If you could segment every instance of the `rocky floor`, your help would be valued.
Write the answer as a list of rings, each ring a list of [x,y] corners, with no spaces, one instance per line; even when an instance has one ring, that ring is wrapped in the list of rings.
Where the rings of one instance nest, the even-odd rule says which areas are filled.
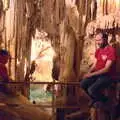
[[[28,99],[20,94],[16,95],[6,95],[2,93],[0,93],[0,120],[51,120],[51,116],[44,110],[34,106],[30,103]]]

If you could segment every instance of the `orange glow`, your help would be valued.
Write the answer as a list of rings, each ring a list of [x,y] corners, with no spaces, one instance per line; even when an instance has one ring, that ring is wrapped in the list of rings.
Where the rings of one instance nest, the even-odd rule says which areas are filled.
[[[40,32],[36,30],[35,38],[32,38],[31,56],[31,63],[34,59],[36,63],[36,68],[34,73],[33,76],[34,81],[42,81],[51,82],[53,80],[51,75],[52,71],[53,63],[53,58],[55,55],[54,49],[53,49],[51,45],[50,40],[48,40],[47,36],[46,38],[47,33],[40,33]]]
[[[116,0],[116,8],[120,9],[120,0]]]

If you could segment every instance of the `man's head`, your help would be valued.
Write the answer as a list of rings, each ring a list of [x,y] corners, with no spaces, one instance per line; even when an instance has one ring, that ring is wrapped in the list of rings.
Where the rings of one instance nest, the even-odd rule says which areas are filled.
[[[1,49],[0,52],[0,63],[6,64],[8,61],[10,57],[10,56],[9,52],[7,50]]]
[[[97,45],[101,48],[103,48],[107,46],[108,44],[108,35],[104,33],[98,33],[95,38],[95,41]]]

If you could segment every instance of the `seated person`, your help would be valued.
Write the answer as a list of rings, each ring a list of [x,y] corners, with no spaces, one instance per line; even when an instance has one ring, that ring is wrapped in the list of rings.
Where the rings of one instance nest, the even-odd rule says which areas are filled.
[[[100,33],[96,35],[95,40],[96,44],[98,47],[98,48],[95,53],[95,61],[94,63],[91,67],[88,73],[83,76],[83,79],[80,84],[82,89],[89,95],[92,100],[91,104],[89,105],[91,106],[96,102],[98,101],[104,103],[108,101],[108,97],[104,95],[101,91],[102,90],[110,85],[112,80],[111,80],[114,75],[115,71],[115,66],[116,56],[115,49],[111,46],[108,43],[108,35],[103,33]]]
[[[4,84],[1,84],[0,85],[0,91],[3,92],[7,92],[7,84],[4,83],[6,83],[10,81],[8,74],[7,69],[5,65],[6,65],[10,57],[10,56],[9,52],[3,49],[1,49],[0,52],[0,82]]]

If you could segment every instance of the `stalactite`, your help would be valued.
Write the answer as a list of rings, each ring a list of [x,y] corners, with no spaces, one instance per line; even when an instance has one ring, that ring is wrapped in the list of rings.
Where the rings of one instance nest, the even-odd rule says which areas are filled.
[[[17,77],[17,54],[18,40],[18,30],[19,32],[18,25],[18,9],[17,0],[15,4],[16,6],[15,11],[16,9],[16,16],[15,14],[16,18],[15,31],[16,31],[15,38],[15,47],[14,51],[15,55],[14,58],[15,56],[15,65],[14,63],[15,67],[15,81]]]
[[[92,1],[91,6],[91,20],[95,20],[96,19],[97,11],[97,0],[93,0],[95,1]]]
[[[103,15],[105,15],[105,0],[103,0],[103,8],[102,6],[103,11]]]
[[[105,9],[106,12],[106,16],[108,13],[108,0],[106,0],[106,5],[105,7],[106,11]]]
[[[0,18],[1,18],[3,10],[3,2],[4,1],[0,0]]]

